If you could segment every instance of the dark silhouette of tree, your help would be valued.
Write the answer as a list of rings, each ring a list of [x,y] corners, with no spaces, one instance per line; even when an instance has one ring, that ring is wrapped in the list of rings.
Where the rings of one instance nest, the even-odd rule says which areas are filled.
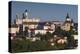
[[[53,35],[49,32],[46,32],[45,37],[46,40],[49,40],[52,36]]]
[[[43,36],[39,33],[34,36],[36,37],[41,37]]]
[[[24,36],[28,36],[28,27],[25,27]]]

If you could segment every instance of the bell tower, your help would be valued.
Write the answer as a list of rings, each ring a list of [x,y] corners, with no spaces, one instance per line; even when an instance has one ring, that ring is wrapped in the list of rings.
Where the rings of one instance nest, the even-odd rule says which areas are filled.
[[[70,31],[71,30],[72,20],[69,16],[68,12],[66,18],[66,19],[64,23],[64,28],[63,29],[67,31]]]
[[[29,18],[28,17],[28,13],[27,9],[26,9],[23,14],[23,19]]]
[[[67,12],[66,21],[71,21],[71,20],[68,13]]]

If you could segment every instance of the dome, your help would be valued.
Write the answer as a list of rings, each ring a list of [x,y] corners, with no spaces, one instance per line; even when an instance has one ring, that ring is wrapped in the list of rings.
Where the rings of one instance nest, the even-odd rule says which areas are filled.
[[[28,14],[27,9],[26,9],[23,14],[23,18],[27,18],[28,16]]]

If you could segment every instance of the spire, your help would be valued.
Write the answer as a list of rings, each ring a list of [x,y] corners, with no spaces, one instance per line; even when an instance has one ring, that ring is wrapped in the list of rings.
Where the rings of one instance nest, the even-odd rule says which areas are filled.
[[[24,14],[23,12],[22,17],[22,19],[25,19]]]
[[[16,24],[16,19],[14,19],[14,24]]]
[[[17,13],[16,15],[16,19],[20,18],[19,17]]]
[[[27,12],[27,9],[24,11]]]
[[[66,18],[69,18],[69,15],[68,12]]]
[[[68,13],[67,12],[66,21],[71,22],[72,19],[70,18]]]
[[[27,8],[22,15],[23,17],[23,19],[28,18],[28,15]]]

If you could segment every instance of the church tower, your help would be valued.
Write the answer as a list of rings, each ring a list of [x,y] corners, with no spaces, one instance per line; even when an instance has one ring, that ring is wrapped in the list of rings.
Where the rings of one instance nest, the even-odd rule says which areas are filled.
[[[23,19],[29,18],[28,17],[28,13],[27,9],[26,9],[23,14]]]
[[[72,30],[71,29],[72,23],[73,23],[71,17],[70,19],[68,12],[66,18],[66,19],[62,27],[63,27],[63,30],[68,31]]]
[[[71,18],[70,18],[68,13],[67,12],[66,21],[71,21]]]

